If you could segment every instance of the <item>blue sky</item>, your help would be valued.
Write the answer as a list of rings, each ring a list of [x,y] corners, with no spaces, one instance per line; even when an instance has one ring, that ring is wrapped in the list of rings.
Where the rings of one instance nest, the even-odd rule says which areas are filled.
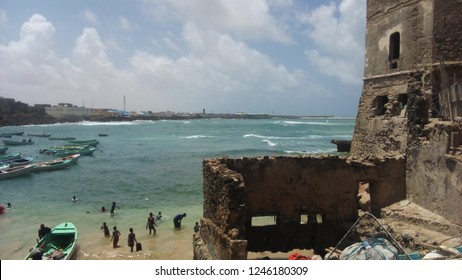
[[[127,111],[160,111],[189,112],[233,113],[238,112],[301,115],[323,115],[356,116],[362,85],[364,61],[364,48],[366,0],[309,0],[122,0],[74,1],[52,0],[0,0],[0,95],[30,104],[46,104],[69,103],[85,107],[123,109],[125,95]]]

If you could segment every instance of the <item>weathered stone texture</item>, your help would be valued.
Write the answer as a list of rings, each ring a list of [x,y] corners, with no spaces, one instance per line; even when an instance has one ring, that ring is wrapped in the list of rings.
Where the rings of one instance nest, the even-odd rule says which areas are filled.
[[[286,252],[295,248],[314,249],[322,255],[327,247],[334,246],[346,229],[345,222],[350,223],[356,220],[359,207],[358,192],[360,182],[368,182],[370,189],[370,205],[373,212],[380,213],[381,208],[405,198],[404,171],[405,161],[401,158],[392,158],[372,163],[348,162],[345,157],[331,156],[320,156],[316,157],[269,157],[232,159],[228,158],[205,160],[203,165],[204,173],[204,217],[201,221],[200,241],[207,245],[202,247],[201,252],[206,249],[207,253],[198,253],[196,257],[209,256],[214,259],[245,259],[248,251],[261,251]],[[252,224],[252,217],[275,217],[275,225],[256,226]],[[310,221],[301,224],[301,216],[315,217],[318,213],[321,223]]]
[[[366,58],[364,69],[364,83],[349,157],[328,156],[292,157],[227,158],[204,160],[204,214],[201,231],[195,240],[195,259],[244,259],[249,251],[288,251],[292,249],[313,249],[323,255],[323,248],[334,245],[346,231],[345,225],[356,219],[359,208],[380,215],[381,210],[406,197],[412,202],[438,214],[452,222],[462,224],[462,135],[462,100],[458,101],[457,93],[448,97],[442,94],[451,85],[462,82],[462,0],[369,0],[367,6]],[[252,224],[252,218],[262,216],[274,219],[274,224],[260,226]],[[301,223],[301,216],[308,216],[307,223]],[[445,98],[449,100],[450,106],[444,104]]]

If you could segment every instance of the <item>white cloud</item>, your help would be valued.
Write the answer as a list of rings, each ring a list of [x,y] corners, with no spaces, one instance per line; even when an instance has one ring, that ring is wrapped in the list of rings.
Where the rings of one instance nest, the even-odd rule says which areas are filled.
[[[195,0],[185,1],[181,0],[159,1],[150,1],[146,0],[145,3],[149,3],[148,9],[153,17],[158,20],[176,20],[185,23],[189,22],[193,23],[201,28],[212,28],[219,32],[232,34],[240,39],[247,40],[271,40],[286,43],[291,42],[291,38],[287,34],[280,23],[270,14],[268,1],[264,0],[235,0],[231,1],[225,0],[218,0],[214,1],[204,0]],[[282,5],[282,1],[280,0],[278,5]]]
[[[98,24],[98,19],[96,15],[93,11],[86,9],[83,13],[83,18],[88,22],[92,24]]]
[[[246,111],[251,112],[268,112],[285,104],[292,105],[293,111],[303,111],[312,96],[324,92],[324,88],[312,85],[301,70],[290,71],[282,65],[277,65],[267,56],[228,35],[211,30],[204,30],[193,24],[188,24],[183,28],[182,39],[186,44],[182,50],[183,55],[174,59],[164,55],[154,54],[144,51],[135,51],[130,59],[130,65],[125,68],[116,68],[107,52],[107,46],[95,28],[84,28],[80,36],[76,39],[71,58],[59,58],[53,50],[55,27],[41,15],[35,15],[22,27],[20,40],[11,42],[7,45],[0,45],[0,59],[3,63],[0,72],[0,91],[14,93],[14,98],[34,103],[50,103],[67,102],[81,105],[82,99],[98,107],[106,107],[121,108],[122,96],[127,96],[128,110],[153,110],[200,111],[205,107],[207,111],[224,112]],[[161,41],[166,44],[170,41],[165,38]]]
[[[316,87],[309,82],[301,71],[289,72],[283,65],[275,65],[270,58],[249,47],[242,42],[234,40],[228,35],[221,34],[211,30],[203,30],[193,24],[189,24],[184,27],[183,35],[189,49],[189,54],[174,60],[164,56],[157,56],[144,52],[138,52],[131,60],[131,64],[138,78],[137,84],[151,84],[153,104],[161,102],[163,106],[172,107],[176,104],[184,104],[182,110],[188,111],[186,107],[193,108],[212,107],[212,102],[215,110],[225,112],[232,108],[241,108],[245,111],[257,110],[263,106],[268,110],[276,108],[283,102],[289,103],[293,100],[308,100],[311,95],[306,89]],[[319,93],[324,90],[318,87]],[[188,100],[186,104],[183,100]]]
[[[308,32],[309,36],[315,43],[319,47],[309,49],[305,51],[306,58],[323,73],[330,76],[338,77],[344,84],[351,85],[360,85],[362,82],[362,73],[364,64],[358,63],[363,61],[364,51],[364,39],[366,4],[366,0],[342,0],[338,6],[332,2],[330,4],[321,6],[308,13],[298,15],[300,21],[311,26]]]

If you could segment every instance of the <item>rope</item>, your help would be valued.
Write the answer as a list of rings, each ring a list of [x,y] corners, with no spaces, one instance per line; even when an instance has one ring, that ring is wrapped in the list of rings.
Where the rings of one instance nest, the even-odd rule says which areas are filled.
[[[386,232],[386,233],[395,244],[401,251],[401,252],[405,254],[408,259],[411,260],[411,257],[406,253],[402,247],[398,242],[380,222],[372,213],[366,212],[362,216],[357,219],[357,220],[350,228],[347,232],[337,244],[332,252],[326,254],[326,258],[329,258],[333,251],[334,253],[338,248],[338,247],[350,233],[357,224],[366,216],[373,218],[373,220],[377,223],[378,223],[382,230]]]

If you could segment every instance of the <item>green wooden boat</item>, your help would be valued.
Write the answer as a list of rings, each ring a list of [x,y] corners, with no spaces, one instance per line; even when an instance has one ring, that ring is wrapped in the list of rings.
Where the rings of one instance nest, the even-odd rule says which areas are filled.
[[[87,155],[92,155],[96,149],[94,146],[91,146],[85,145],[83,146],[67,147],[67,148],[62,146],[60,147],[53,147],[40,149],[40,153],[45,153],[49,155],[52,155],[62,157],[69,156],[74,154]]]
[[[90,139],[92,140],[71,140],[67,141],[68,143],[76,145],[82,145],[97,146],[99,143],[100,142],[95,139]]]
[[[67,140],[65,141],[70,140],[74,140],[77,138],[75,137],[50,137],[47,139],[52,140]]]
[[[77,230],[74,224],[69,222],[65,222],[67,223],[62,223],[53,228],[50,233],[49,233],[40,240],[37,243],[30,251],[25,258],[25,260],[39,259],[46,260],[66,260],[75,259],[77,254],[77,246],[76,244],[78,235],[77,234]]]
[[[35,167],[32,172],[48,171],[59,170],[64,169],[70,167],[73,163],[71,159],[54,159],[56,160],[45,161],[34,163]]]
[[[17,152],[17,153],[1,155],[0,158],[0,162],[8,161],[15,158],[19,158],[21,156],[21,152]]]

